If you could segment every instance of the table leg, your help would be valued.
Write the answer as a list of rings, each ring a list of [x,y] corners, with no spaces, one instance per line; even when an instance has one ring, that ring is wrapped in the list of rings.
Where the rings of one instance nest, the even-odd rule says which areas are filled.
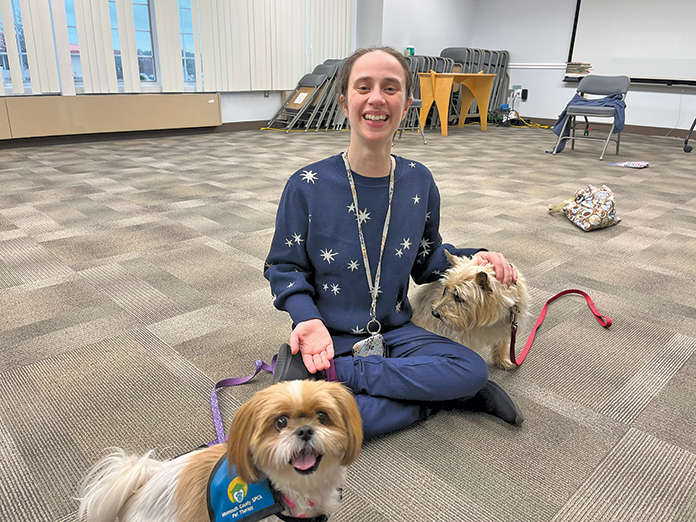
[[[466,117],[475,98],[474,94],[471,91],[466,85],[461,84],[462,87],[461,92],[462,99],[459,118],[458,127],[462,129],[466,121]]]
[[[487,129],[487,119],[489,100],[492,84],[492,80],[479,81],[477,78],[476,81],[471,84],[471,90],[477,102],[479,111],[481,130],[486,131]]]
[[[425,122],[430,109],[433,103],[433,99],[431,98],[430,100],[426,101],[426,99],[422,99],[422,105],[420,111],[420,122],[421,120],[423,127],[425,124]]]
[[[468,112],[473,101],[477,102],[480,119],[481,130],[487,130],[487,119],[489,100],[493,79],[470,77],[463,80],[460,84],[462,87],[462,102],[458,127],[463,127]]]
[[[424,127],[426,120],[429,111],[434,101],[433,91],[434,92],[432,81],[430,78],[425,78],[421,77],[420,79],[421,95],[420,93],[422,104],[420,111],[420,119]]]
[[[441,135],[446,136],[448,135],[448,123],[449,105],[453,82],[453,78],[451,76],[441,77],[436,77],[434,72],[431,71],[431,80],[434,85],[434,94],[435,102],[439,112],[441,129]]]
[[[480,122],[481,126],[481,130],[486,131],[487,129],[487,119],[489,100],[489,94],[490,90],[487,91],[483,90],[477,97],[477,103],[479,108]]]

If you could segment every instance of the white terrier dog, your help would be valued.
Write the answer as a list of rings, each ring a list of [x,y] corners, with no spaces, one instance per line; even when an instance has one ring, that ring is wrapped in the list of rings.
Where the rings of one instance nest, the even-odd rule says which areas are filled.
[[[517,282],[506,287],[497,280],[492,264],[480,265],[473,260],[455,256],[445,252],[451,266],[439,281],[419,286],[410,299],[413,310],[413,323],[439,335],[449,338],[480,353],[485,346],[491,346],[493,362],[500,367],[509,370],[517,366],[509,357],[512,324],[524,322],[528,313],[529,297],[524,278],[519,271]]]

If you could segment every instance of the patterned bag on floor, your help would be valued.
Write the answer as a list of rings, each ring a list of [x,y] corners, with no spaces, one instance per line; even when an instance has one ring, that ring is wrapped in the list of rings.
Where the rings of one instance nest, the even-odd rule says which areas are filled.
[[[574,197],[558,205],[549,205],[549,213],[554,214],[562,210],[570,221],[585,231],[589,231],[614,225],[622,220],[616,214],[614,196],[612,191],[605,184],[598,188],[588,184],[588,187],[577,191]]]

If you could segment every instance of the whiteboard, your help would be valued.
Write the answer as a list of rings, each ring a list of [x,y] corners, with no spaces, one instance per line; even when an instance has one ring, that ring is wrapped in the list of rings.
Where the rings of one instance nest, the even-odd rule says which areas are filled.
[[[591,63],[593,74],[629,76],[634,82],[691,84],[696,86],[696,2],[692,0],[578,0],[574,38],[571,45],[569,61]]]

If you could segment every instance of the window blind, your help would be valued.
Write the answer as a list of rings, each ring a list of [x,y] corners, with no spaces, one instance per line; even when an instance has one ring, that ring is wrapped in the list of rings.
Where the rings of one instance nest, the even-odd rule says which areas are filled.
[[[53,43],[53,34],[51,22],[50,8],[48,2],[29,2],[29,0],[20,0],[23,26],[32,89],[32,93],[60,93],[60,84]]]
[[[131,0],[116,0],[116,12],[120,38],[121,56],[121,62],[123,74],[123,79],[124,91],[128,93],[141,92],[135,33],[135,28],[132,4]]]
[[[108,2],[100,0],[74,0],[79,43],[79,52],[83,75],[84,92],[89,93],[118,93],[118,89],[111,32]]]
[[[328,58],[344,58],[349,52],[350,0],[191,0],[191,20],[193,28],[197,91],[219,92],[293,89],[301,77]],[[20,7],[26,45],[32,94],[52,93],[75,94],[67,32],[64,0],[37,2],[30,0],[14,0]],[[73,0],[84,93],[118,93],[118,88],[109,4],[106,0]],[[149,0],[158,85],[163,92],[184,92],[185,88],[178,6],[175,0]],[[132,0],[115,0],[120,56],[123,78],[120,90],[126,92],[141,92],[141,84]],[[14,26],[11,0],[0,0],[0,11],[3,21],[13,93],[24,93],[21,61]]]
[[[4,37],[8,58],[13,93],[22,94],[25,92],[23,83],[22,70],[14,25],[14,21],[11,0],[0,0],[0,16],[3,21],[3,27]]]

